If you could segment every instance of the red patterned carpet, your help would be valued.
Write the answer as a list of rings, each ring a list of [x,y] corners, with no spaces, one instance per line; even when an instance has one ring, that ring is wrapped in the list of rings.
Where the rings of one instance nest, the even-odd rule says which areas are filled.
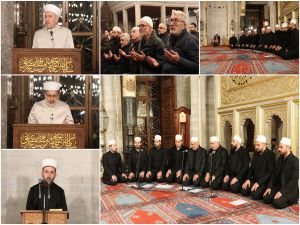
[[[299,205],[294,205],[282,210],[278,210],[269,205],[266,205],[260,201],[254,201],[249,198],[243,197],[239,194],[233,194],[228,192],[216,191],[217,198],[209,198],[209,190],[205,189],[201,192],[194,194],[183,191],[180,191],[180,185],[174,185],[171,189],[163,190],[155,188],[138,190],[129,187],[125,184],[120,184],[111,187],[103,184],[101,186],[101,208],[100,217],[101,223],[110,224],[175,224],[177,223],[182,224],[209,223],[218,224],[232,223],[273,224],[299,224]],[[230,203],[237,200],[245,200],[247,203],[237,206]]]
[[[293,60],[284,60],[280,57],[269,53],[258,53],[251,50],[247,50],[231,49],[228,47],[224,47],[201,47],[200,52],[200,74],[299,74],[299,59]]]

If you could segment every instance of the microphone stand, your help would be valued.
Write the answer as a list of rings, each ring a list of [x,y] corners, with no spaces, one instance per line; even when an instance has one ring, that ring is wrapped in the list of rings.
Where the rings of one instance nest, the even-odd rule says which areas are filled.
[[[139,179],[139,172],[140,158],[141,148],[138,152],[138,160],[136,170],[137,184],[137,189],[141,189]]]
[[[217,197],[217,195],[213,193],[213,190],[211,186],[212,182],[212,158],[214,154],[213,151],[210,156],[210,181],[209,179],[210,185],[210,194],[209,198],[213,198]]]
[[[181,191],[184,191],[183,186],[183,180],[184,172],[183,170],[184,168],[183,169],[184,165],[185,152],[186,150],[182,151],[181,154],[183,154],[181,166],[182,179],[180,180],[182,181],[181,184]]]

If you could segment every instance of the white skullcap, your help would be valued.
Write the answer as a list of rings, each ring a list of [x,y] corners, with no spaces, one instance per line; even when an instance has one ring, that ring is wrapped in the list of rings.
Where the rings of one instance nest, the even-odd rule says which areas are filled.
[[[287,138],[288,137],[283,137],[280,142],[280,144],[285,144],[283,145],[291,146],[291,139]]]
[[[241,33],[245,33],[244,32],[242,29]]]
[[[291,18],[290,23],[292,23],[296,25],[297,23],[296,19],[292,19]]]
[[[263,28],[260,30],[265,30],[265,28]]]
[[[255,32],[257,32],[257,29],[252,30]]]
[[[219,142],[219,138],[216,136],[211,136],[210,139],[210,143],[212,143]]]
[[[269,24],[268,20],[267,22],[266,20],[264,23],[264,26],[268,26]]]
[[[279,28],[281,26],[278,24],[276,24],[275,27]]]
[[[116,141],[114,140],[110,140],[108,144],[108,146],[115,145],[116,143]]]
[[[191,137],[191,142],[198,142],[198,137]]]
[[[265,145],[266,141],[266,137],[263,135],[257,135],[256,140],[256,142],[264,143]]]
[[[59,17],[61,16],[61,12],[60,8],[55,5],[51,4],[47,4],[46,6],[45,4],[44,11],[45,12],[47,12],[48,11],[53,13]]]
[[[233,140],[234,140],[240,143],[240,145],[242,141],[240,136],[239,135],[235,135],[233,138]]]
[[[144,21],[145,22],[152,28],[153,28],[153,23],[152,19],[148,16],[144,16],[144,17],[140,19],[140,21]]]
[[[114,26],[112,30],[118,32],[122,33],[121,32],[121,28],[117,26]]]
[[[139,27],[134,27],[130,30],[138,30],[139,32]]]
[[[178,141],[182,141],[182,135],[178,134],[175,136],[175,140]]]
[[[159,135],[155,135],[154,140],[157,141],[161,141],[161,136]]]
[[[134,140],[136,142],[141,142],[141,137],[135,137]]]
[[[43,89],[46,90],[60,90],[61,84],[57,82],[53,81],[46,81],[48,82],[44,82],[43,85]]]
[[[281,27],[283,28],[287,28],[288,27],[288,23],[282,23]]]
[[[54,167],[56,170],[57,166],[57,162],[53,159],[44,159],[42,162],[42,169],[47,166]]]
[[[249,30],[248,33],[251,33],[251,30]]]
[[[270,25],[269,27],[268,25],[267,29],[271,29]]]

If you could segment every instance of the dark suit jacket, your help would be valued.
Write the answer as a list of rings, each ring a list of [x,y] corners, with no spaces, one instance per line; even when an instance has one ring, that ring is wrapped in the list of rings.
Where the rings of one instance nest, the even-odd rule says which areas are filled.
[[[218,177],[224,177],[225,173],[226,166],[227,162],[228,154],[227,150],[221,146],[214,152],[216,153],[212,154],[213,150],[211,148],[208,153],[208,157],[206,169],[206,172],[210,172],[211,166],[211,156],[212,158],[212,171],[211,175],[213,175],[217,178]]]
[[[185,167],[185,173],[192,174],[197,174],[200,176],[206,175],[205,174],[205,170],[207,158],[207,150],[199,146],[199,147],[197,150],[189,149],[187,160]],[[195,158],[196,156],[196,160]]]

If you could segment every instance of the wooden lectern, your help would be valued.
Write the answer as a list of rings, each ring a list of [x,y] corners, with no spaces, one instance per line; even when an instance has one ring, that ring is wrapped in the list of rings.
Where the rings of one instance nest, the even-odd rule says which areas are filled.
[[[73,124],[18,124],[13,124],[13,148],[32,149],[66,149],[85,148],[85,128],[83,125]]]
[[[81,49],[73,48],[62,49],[48,48],[36,48],[32,49],[26,48],[13,48],[12,53],[12,60],[13,64],[12,73],[15,74],[81,74],[81,67],[82,63],[81,58]]]
[[[41,224],[43,220],[43,215],[42,210],[23,210],[22,212],[21,210],[22,222],[24,224]],[[67,224],[68,214],[68,212],[66,211],[46,211],[46,222],[49,224]]]

